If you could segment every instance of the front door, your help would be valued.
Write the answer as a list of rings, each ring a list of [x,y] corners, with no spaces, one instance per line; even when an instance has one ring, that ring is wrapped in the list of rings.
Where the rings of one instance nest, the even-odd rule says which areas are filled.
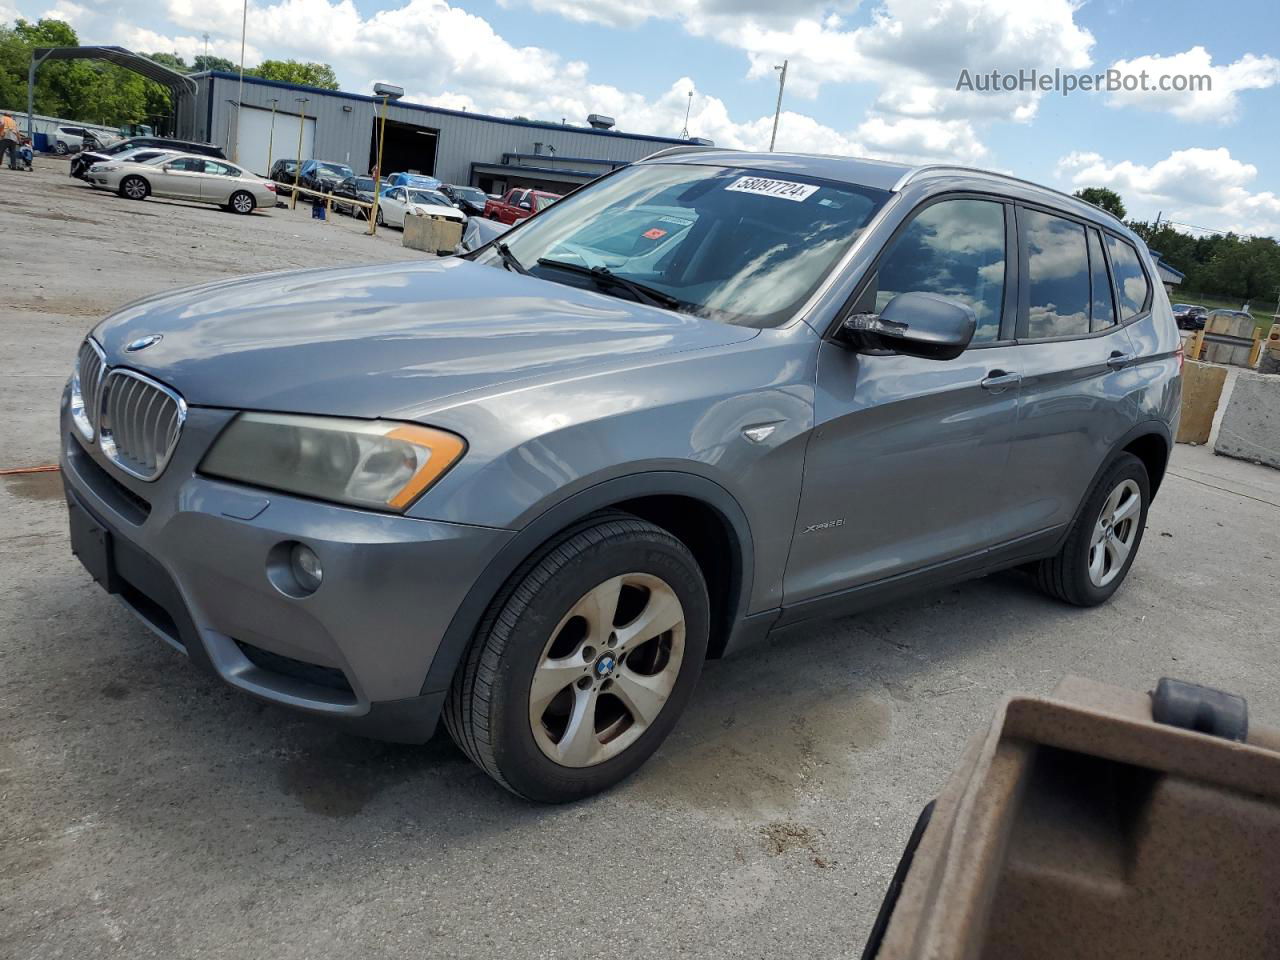
[[[201,196],[201,180],[203,176],[205,160],[197,157],[181,157],[173,161],[162,164],[158,173],[152,177],[152,192],[159,195],[184,199],[198,200]]]
[[[1012,219],[1001,201],[955,196],[929,202],[891,239],[858,303],[879,313],[893,296],[908,291],[932,292],[970,305],[979,321],[972,346],[955,361],[935,361],[898,355],[861,355],[839,342],[822,342],[816,371],[815,426],[805,458],[803,488],[784,587],[786,605],[801,603],[976,553],[1000,539],[1005,525],[1001,519],[1006,467],[1020,388],[1009,342],[1002,339],[1002,329],[1011,334],[1013,309],[1011,260],[1005,254]]]

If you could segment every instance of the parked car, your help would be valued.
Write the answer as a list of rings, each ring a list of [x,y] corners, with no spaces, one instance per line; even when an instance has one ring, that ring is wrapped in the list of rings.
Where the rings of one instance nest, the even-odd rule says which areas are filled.
[[[1171,305],[1178,328],[1190,330],[1204,329],[1208,312],[1207,308],[1197,305],[1179,303]]]
[[[355,175],[353,169],[348,164],[311,159],[303,162],[298,175],[298,183],[301,187],[323,193],[330,193],[342,181]]]
[[[1168,301],[1147,248],[1120,220],[1076,198],[995,173],[842,158],[679,148],[641,160],[581,189],[467,256],[278,273],[167,292],[127,306],[90,331],[63,397],[59,446],[73,549],[94,577],[190,658],[241,691],[371,735],[424,743],[441,718],[463,750],[503,787],[535,801],[571,801],[610,786],[637,769],[668,735],[693,696],[702,664],[777,630],[1005,568],[1028,568],[1046,593],[1081,608],[1105,603],[1129,573],[1177,431],[1182,349]],[[669,209],[645,233],[680,232],[679,245],[654,262],[650,245],[621,254],[608,225],[640,207]],[[989,642],[1024,643],[1021,626],[993,618]]]
[[[90,130],[82,126],[68,125],[61,125],[54,128],[48,136],[49,143],[54,152],[60,155],[64,155],[77,152],[84,148],[85,140],[91,138],[96,139]]]
[[[511,224],[531,216],[561,199],[560,195],[547,192],[518,188],[510,189],[500,200],[487,199],[484,210],[484,217],[505,223]]]
[[[363,219],[367,219],[367,212],[362,208],[350,203],[343,203],[340,198],[345,198],[349,200],[358,200],[365,203],[372,203],[375,189],[374,179],[370,176],[353,176],[345,179],[333,189],[334,199],[334,208],[340,212]]]
[[[114,157],[100,161],[90,167],[97,166],[105,166],[111,163],[126,163],[149,164],[161,158],[181,156],[183,152],[147,147],[140,147],[125,151]],[[95,189],[114,189],[118,184],[109,187],[106,176],[100,176],[96,179],[90,174],[86,173],[85,181]]]
[[[427,175],[399,172],[389,175],[386,179],[387,184],[391,186],[411,186],[425,189],[438,190],[442,185],[442,181],[432,176]]]
[[[459,209],[469,216],[483,216],[488,197],[483,191],[474,187],[445,184],[438,189],[450,198]]]
[[[466,215],[456,208],[446,196],[435,190],[398,186],[388,186],[381,192],[376,217],[378,226],[388,225],[403,228],[406,216],[419,214],[436,216],[462,223],[466,221]]]
[[[278,183],[292,185],[295,181],[298,165],[296,159],[277,159],[272,164],[268,178]]]
[[[70,166],[70,175],[83,180],[90,166],[119,156],[128,151],[142,147],[146,147],[186,154],[195,154],[220,159],[226,159],[222,148],[216,144],[179,140],[153,136],[137,136],[118,141],[105,148],[97,150],[85,151],[72,158]]]
[[[162,156],[144,164],[127,160],[113,160],[93,165],[88,174],[94,184],[117,192],[123,197],[134,200],[142,200],[154,196],[212,203],[239,214],[250,214],[259,206],[274,207],[276,202],[275,184],[227,162],[194,155]]]

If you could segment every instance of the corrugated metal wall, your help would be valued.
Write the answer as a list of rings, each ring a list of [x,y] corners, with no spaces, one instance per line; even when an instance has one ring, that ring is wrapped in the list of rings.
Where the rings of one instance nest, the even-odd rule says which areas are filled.
[[[534,153],[534,143],[553,146],[559,156],[630,162],[684,141],[549,124],[509,121],[392,102],[387,111],[387,119],[434,129],[439,132],[435,175],[447,182],[468,183],[471,162],[502,163],[503,153]],[[245,79],[243,104],[270,110],[274,98],[277,110],[315,118],[315,157],[346,163],[362,174],[367,172],[374,119],[381,102],[341,93],[333,93]],[[238,83],[236,77],[210,74],[196,76],[201,89],[194,105],[199,138],[221,144],[231,157]],[[297,147],[287,144],[273,151],[277,157],[292,157]]]

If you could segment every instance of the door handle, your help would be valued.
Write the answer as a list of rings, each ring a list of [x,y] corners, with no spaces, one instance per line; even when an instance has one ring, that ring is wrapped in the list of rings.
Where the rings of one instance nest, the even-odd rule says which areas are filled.
[[[1119,351],[1113,351],[1107,361],[1107,365],[1114,370],[1118,370],[1122,369],[1131,363],[1134,359],[1133,355],[1123,353]]]
[[[993,370],[980,382],[980,386],[987,391],[998,394],[1021,382],[1021,375],[1017,373],[1012,373],[1001,370]]]

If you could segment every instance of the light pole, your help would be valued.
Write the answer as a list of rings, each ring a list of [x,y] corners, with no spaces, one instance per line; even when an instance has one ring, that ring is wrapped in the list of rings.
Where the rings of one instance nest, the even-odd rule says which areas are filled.
[[[298,181],[303,161],[301,155],[302,151],[303,131],[305,123],[305,106],[309,99],[305,97],[296,97],[295,101],[299,103],[299,127],[296,163],[293,179],[290,209],[295,210],[298,193]]]
[[[270,176],[272,163],[273,149],[274,126],[278,100],[277,98],[271,98],[272,110],[269,134],[269,139],[267,163],[267,176]]]
[[[789,60],[784,59],[783,65],[775,65],[774,69],[780,71],[778,95],[769,149],[770,152],[773,152],[775,144],[784,90]]]
[[[242,104],[243,96],[243,89],[245,46],[247,23],[247,6],[248,0],[244,0],[242,14],[242,32],[239,71],[239,81],[237,102]],[[238,149],[239,143],[238,115],[235,141],[233,153],[233,161],[239,163]]]
[[[686,110],[686,115],[683,127],[681,133],[681,139],[689,139],[689,134],[688,123],[692,104],[693,92],[691,89],[688,93],[688,100]]]
[[[395,85],[380,82],[374,85],[374,94],[382,97],[382,105],[378,139],[378,146],[375,166],[372,172],[373,182],[373,205],[369,212],[369,224],[368,235],[372,236],[376,235],[378,209],[381,186],[381,170],[383,159],[383,150],[385,142],[385,126],[387,109],[389,100],[402,98],[404,92],[403,88]]]

